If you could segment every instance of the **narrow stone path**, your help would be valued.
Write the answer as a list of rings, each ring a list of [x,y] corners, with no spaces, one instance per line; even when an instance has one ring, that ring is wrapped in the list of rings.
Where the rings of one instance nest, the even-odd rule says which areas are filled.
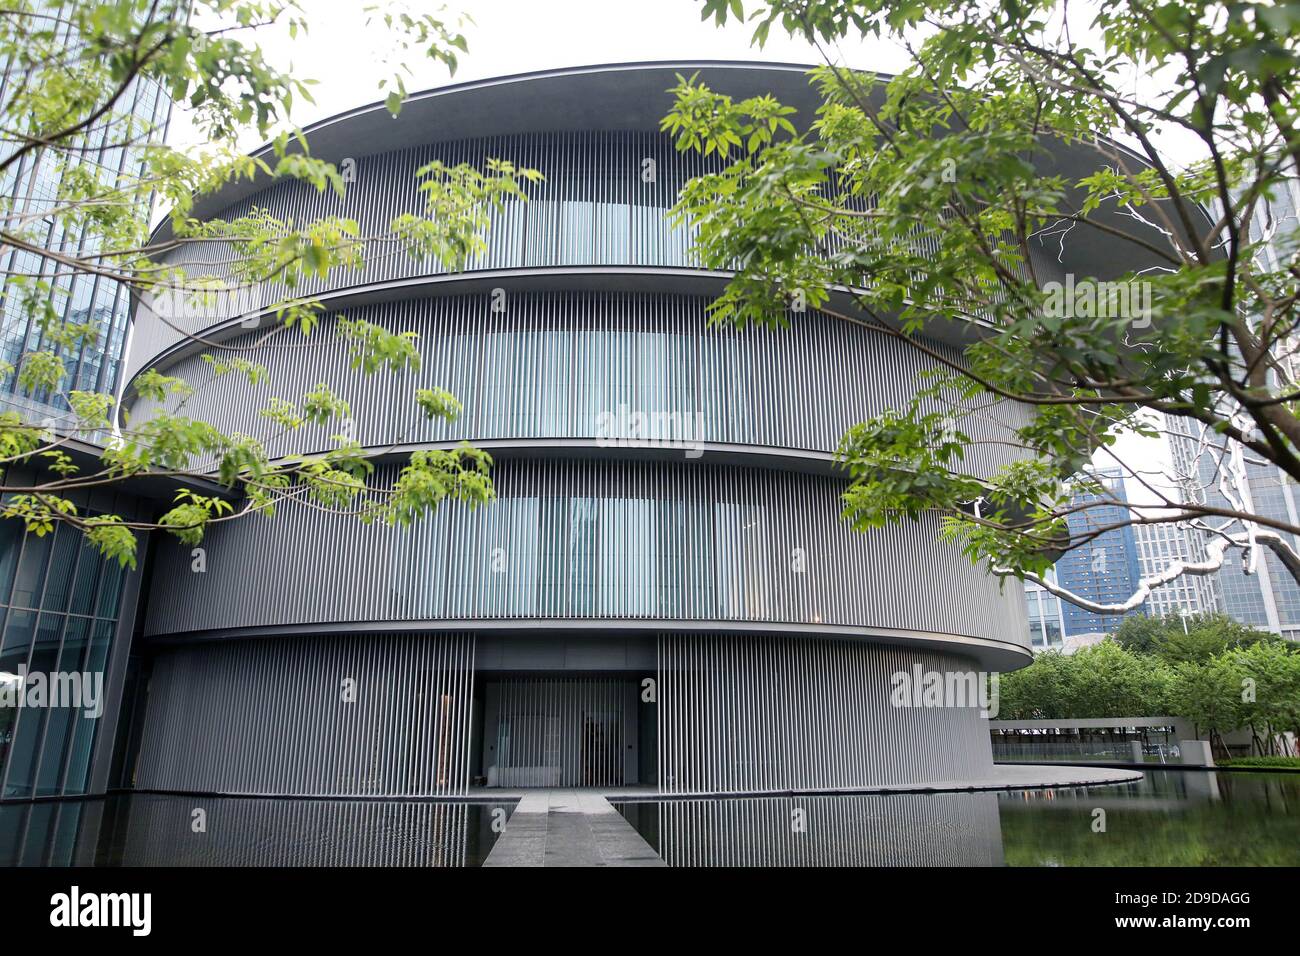
[[[600,793],[558,789],[553,790],[531,790],[525,793],[507,823],[506,828],[485,861],[484,866],[666,866],[654,850]]]

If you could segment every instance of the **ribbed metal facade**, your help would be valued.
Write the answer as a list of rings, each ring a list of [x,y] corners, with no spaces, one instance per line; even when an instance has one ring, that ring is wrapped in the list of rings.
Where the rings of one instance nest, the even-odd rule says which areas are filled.
[[[284,290],[266,287],[228,311],[169,316],[190,333],[224,325],[216,337],[269,369],[269,382],[254,389],[236,375],[214,378],[177,329],[144,308],[137,319],[132,372],[154,365],[197,386],[183,413],[265,439],[282,452],[259,411],[274,397],[295,402],[322,381],[351,403],[356,420],[295,433],[293,451],[322,447],[341,430],[369,448],[388,451],[467,440],[492,449],[497,500],[477,511],[449,504],[407,529],[367,526],[290,500],[274,515],[212,527],[197,553],[170,539],[158,542],[145,630],[154,656],[135,779],[137,787],[229,793],[356,796],[460,794],[478,777],[497,786],[617,786],[650,782],[676,794],[886,786],[988,775],[990,746],[977,714],[960,707],[911,712],[889,706],[890,674],[917,666],[941,672],[976,667],[974,658],[1027,659],[1023,599],[941,540],[936,517],[856,534],[842,520],[843,477],[827,461],[846,429],[916,396],[933,364],[909,347],[858,324],[815,312],[792,315],[788,330],[709,328],[706,297],[717,280],[692,271],[691,232],[664,219],[683,182],[718,165],[675,149],[646,113],[601,114],[603,81],[598,70],[568,84],[567,121],[596,129],[493,136],[503,117],[462,120],[448,143],[430,122],[427,146],[359,139],[346,201],[292,182],[271,185],[217,211],[229,218],[257,209],[300,222],[325,213],[355,217],[363,233],[383,231],[393,216],[422,209],[414,170],[431,160],[480,163],[490,155],[542,170],[547,180],[494,215],[486,252],[461,277],[376,246],[365,269],[309,281],[297,293],[341,293],[330,309],[418,337],[419,373],[360,375],[330,312],[308,339],[245,331],[233,320],[275,302]],[[983,472],[1017,457],[1013,432],[1028,410],[998,405],[966,409],[960,428],[981,442],[968,465]],[[416,388],[447,387],[465,406],[455,424],[424,421],[413,401]],[[619,73],[620,87],[662,96],[664,75]],[[338,683],[355,673],[362,693],[355,705],[339,701]],[[639,682],[655,673],[658,699],[642,700]],[[391,482],[399,463],[380,465],[375,481]],[[336,148],[351,118],[324,133]],[[137,401],[134,421],[157,410]],[[222,262],[192,271],[223,274]],[[753,93],[769,79],[756,69]],[[934,344],[955,361],[960,349]]]
[[[489,786],[520,787],[618,787],[632,782],[629,754],[637,733],[635,683],[620,678],[589,677],[567,679],[545,678],[519,678],[487,682],[484,699],[490,715],[485,723],[484,775]]]
[[[415,171],[436,158],[451,166],[465,161],[481,169],[490,156],[542,171],[546,182],[526,185],[527,202],[511,200],[490,215],[486,250],[464,263],[464,272],[555,267],[629,266],[691,268],[699,265],[691,250],[695,229],[671,224],[666,216],[687,179],[716,171],[726,163],[675,149],[670,139],[657,133],[603,131],[506,136],[438,144],[397,152],[350,157],[352,180],[344,199],[296,181],[278,183],[223,211],[223,218],[242,217],[261,209],[278,219],[302,222],[321,216],[343,216],[357,221],[361,235],[386,235],[393,218],[403,213],[423,214],[424,200]],[[237,297],[239,315],[272,306],[287,295],[319,295],[361,284],[381,283],[447,274],[438,263],[413,259],[390,244],[372,244],[362,269],[339,269],[325,278],[305,277],[292,291],[275,281]],[[138,322],[130,367],[132,376],[156,355],[183,341],[184,333],[196,333],[232,318],[216,309],[168,315],[169,322]],[[212,243],[189,248],[166,261],[195,273],[229,279],[233,252]],[[1043,282],[1062,273],[1050,247],[1031,246],[1029,253]],[[824,251],[833,255],[843,240],[830,235]]]
[[[642,833],[652,825],[657,831],[656,849],[670,866],[691,867],[857,866],[1001,866],[1003,858],[997,796],[990,794],[916,794],[809,796],[667,801],[648,805],[625,804],[621,811],[638,823]],[[653,814],[654,820],[637,819]]]
[[[957,657],[863,644],[799,638],[737,639],[731,635],[663,635],[659,639],[658,778],[661,792],[673,794],[775,791],[805,789],[862,789],[922,781],[959,781],[989,774],[992,760],[988,728],[975,706],[899,707],[890,701],[894,674],[910,676],[918,665],[924,672],[973,671],[977,665]]]
[[[141,744],[133,785],[141,789],[248,794],[290,794],[336,796],[428,796],[463,794],[468,784],[474,640],[467,636],[368,635],[364,640],[321,638],[280,641],[225,642],[180,648],[157,655],[150,684],[150,719]]]
[[[155,795],[134,795],[123,819],[115,820],[102,840],[113,864],[126,866],[339,867],[355,866],[458,867],[477,865],[485,853],[474,851],[481,842],[491,843],[490,809],[461,802],[301,801],[249,799],[197,800]],[[195,809],[204,811],[204,831],[194,833]],[[490,815],[487,827],[482,826],[484,815]]]
[[[281,504],[275,517],[215,527],[204,541],[204,571],[196,574],[190,548],[160,541],[146,631],[154,635],[248,627],[355,622],[581,619],[791,623],[909,630],[921,636],[962,635],[1016,644],[1025,642],[1023,599],[939,540],[937,518],[857,535],[840,518],[839,479],[792,473],[683,463],[523,461],[502,462],[494,471],[500,498],[481,510],[448,506],[410,529],[374,527],[298,504]]]
[[[559,266],[629,265],[690,267],[696,264],[690,255],[691,229],[671,227],[665,216],[687,178],[717,169],[719,164],[674,149],[670,140],[652,132],[588,132],[559,135],[507,136],[443,144],[355,158],[355,177],[344,200],[297,182],[279,183],[222,212],[227,219],[264,209],[272,216],[303,221],[322,215],[341,215],[357,220],[362,235],[383,235],[396,215],[424,212],[424,200],[415,171],[436,158],[450,165],[466,161],[480,168],[490,156],[543,171],[546,182],[527,186],[528,202],[511,201],[491,216],[487,251],[466,263],[466,271]],[[324,279],[307,278],[293,294],[318,294],[355,285],[446,273],[437,263],[416,260],[388,246],[374,246],[363,270],[341,270]],[[182,334],[165,323],[153,322],[138,327],[133,348],[133,374],[145,360],[182,340]],[[209,245],[175,258],[173,264],[187,266],[186,257],[203,259],[192,272],[227,277],[233,252]],[[271,306],[287,293],[281,284],[272,282],[241,301],[241,312]],[[216,324],[227,317],[200,312],[174,323],[191,334]]]
[[[201,642],[172,647],[156,655],[149,690],[150,719],[140,749],[133,783],[140,789],[229,794],[321,796],[440,796],[464,794],[473,774],[498,787],[618,787],[649,783],[639,772],[643,742],[655,742],[658,786],[665,795],[867,789],[925,782],[952,785],[989,776],[992,762],[988,730],[976,706],[899,706],[890,697],[898,674],[972,672],[976,664],[959,656],[855,642],[757,635],[661,633],[655,637],[658,664],[652,684],[622,674],[487,676],[481,688],[484,716],[476,732],[473,635],[350,635]]]
[[[908,402],[938,363],[903,343],[868,328],[813,312],[792,316],[788,330],[709,326],[704,297],[623,293],[513,294],[501,299],[498,313],[491,294],[441,297],[350,308],[346,314],[397,331],[415,331],[421,359],[420,373],[366,375],[350,366],[351,344],[328,317],[310,339],[310,349],[285,336],[258,344],[265,334],[251,331],[231,341],[241,357],[267,367],[269,381],[253,388],[241,375],[215,376],[199,355],[183,359],[168,370],[197,389],[184,402],[184,414],[266,441],[271,454],[329,449],[342,424],[305,426],[289,435],[260,413],[274,397],[295,403],[324,380],[357,414],[348,424],[351,436],[367,448],[462,440],[601,439],[603,426],[616,421],[617,434],[631,433],[633,413],[646,415],[640,434],[655,441],[728,444],[833,453],[848,427]],[[968,408],[959,426],[978,443],[966,465],[988,471],[1017,457],[1014,429],[1029,420],[1026,407],[983,403]],[[455,423],[428,420],[413,403],[414,390],[424,384],[447,387],[465,407]],[[872,386],[809,390],[829,375]],[[154,413],[155,403],[141,400],[131,409],[134,422]],[[934,399],[927,410],[949,410]],[[954,361],[960,357],[956,350],[940,347]]]

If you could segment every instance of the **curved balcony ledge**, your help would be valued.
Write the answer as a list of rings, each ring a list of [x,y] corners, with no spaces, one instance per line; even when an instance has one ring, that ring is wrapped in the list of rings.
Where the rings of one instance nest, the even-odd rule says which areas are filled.
[[[735,272],[675,266],[564,265],[483,270],[458,273],[436,273],[351,285],[310,296],[328,311],[379,303],[469,294],[490,294],[492,290],[540,292],[586,291],[664,293],[710,296],[720,294]],[[259,327],[277,311],[269,306],[184,333],[207,340],[203,343],[187,337],[156,354],[141,357],[129,356],[127,382],[123,394],[128,395],[136,376],[149,369],[164,370],[182,359]],[[895,317],[871,315],[857,305],[854,290],[842,287],[831,292],[826,307],[863,325],[885,322],[898,329]],[[976,328],[992,331],[990,324],[928,323],[926,338],[959,348],[977,336]]]
[[[1015,643],[974,636],[881,627],[799,623],[645,618],[484,618],[480,619],[388,621],[329,621],[202,630],[148,636],[149,643],[163,645],[197,643],[205,641],[329,634],[385,633],[472,632],[481,635],[529,636],[547,639],[565,632],[588,635],[611,634],[652,636],[660,632],[727,634],[742,636],[803,636],[954,652],[972,657],[985,671],[1002,672],[1018,669],[1032,661],[1032,651]]]

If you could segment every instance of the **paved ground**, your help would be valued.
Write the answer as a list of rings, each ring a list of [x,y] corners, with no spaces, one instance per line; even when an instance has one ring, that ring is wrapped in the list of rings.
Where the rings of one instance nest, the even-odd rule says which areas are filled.
[[[603,796],[593,791],[563,790],[528,790],[523,796],[509,819],[505,830],[486,859],[484,866],[666,866],[658,854],[610,804]]]

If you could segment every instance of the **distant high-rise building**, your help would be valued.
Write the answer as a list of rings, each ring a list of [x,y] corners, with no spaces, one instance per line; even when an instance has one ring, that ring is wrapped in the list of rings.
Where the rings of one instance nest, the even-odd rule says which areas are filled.
[[[1199,541],[1197,533],[1182,524],[1167,523],[1143,524],[1134,526],[1140,572],[1145,579],[1165,571],[1176,561],[1204,560],[1204,550]],[[1170,583],[1154,588],[1145,605],[1149,614],[1158,617],[1211,613],[1219,607],[1212,576],[1182,575]]]
[[[1135,533],[1130,525],[1101,530],[1122,523],[1130,518],[1122,474],[1116,469],[1094,471],[1092,476],[1103,488],[1101,494],[1081,487],[1071,498],[1072,505],[1102,502],[1071,514],[1068,520],[1072,537],[1078,539],[1092,532],[1101,532],[1061,557],[1056,566],[1056,573],[1061,586],[1078,596],[1097,603],[1114,604],[1125,602],[1139,587],[1141,577]],[[1062,603],[1065,636],[1113,631],[1125,615],[1096,613],[1067,601]],[[1144,613],[1141,609],[1128,613]]]
[[[25,354],[53,350],[62,359],[66,374],[56,393],[28,394],[17,385],[17,374],[0,378],[0,413],[17,411],[26,420],[66,434],[72,432],[67,394],[71,390],[116,394],[128,340],[129,291],[118,282],[78,270],[76,261],[99,249],[96,237],[72,225],[59,203],[60,177],[71,162],[79,173],[94,173],[108,190],[141,173],[140,142],[160,135],[169,114],[170,99],[153,79],[138,77],[106,117],[65,150],[38,149],[14,159],[0,176],[0,218],[8,235],[19,234],[27,248],[0,242],[0,360],[19,367]],[[24,675],[70,674],[100,677],[109,702],[104,714],[65,707],[0,707],[0,800],[104,792],[118,712],[111,702],[121,692],[144,563],[128,570],[86,546],[81,531],[63,522],[44,536],[26,533],[19,519],[0,520],[0,687],[22,687]],[[73,491],[67,496],[83,517],[106,512],[147,521],[153,507],[134,492],[110,485]],[[58,323],[94,325],[98,334],[74,348],[52,347],[48,335]],[[29,64],[0,60],[0,104],[10,106]],[[11,156],[22,129],[13,114],[20,111],[5,109],[7,147],[0,154]],[[51,5],[30,12],[7,11],[6,16],[50,19],[49,13],[66,12]],[[166,23],[172,19],[166,4],[154,8],[155,22]],[[66,30],[62,38],[70,49],[81,41]],[[54,315],[43,327],[40,317],[47,303]],[[97,436],[77,435],[93,445]]]
[[[1218,609],[1243,624],[1268,630],[1293,639],[1300,638],[1300,587],[1275,555],[1265,547],[1258,550],[1253,571],[1248,572],[1241,549],[1232,548],[1226,553],[1222,567],[1211,580],[1217,593]],[[1295,524],[1300,522],[1300,493],[1293,479],[1274,465],[1248,462],[1242,465],[1246,481],[1234,492],[1243,496],[1243,504],[1249,512]],[[1188,494],[1199,503],[1231,508],[1231,504],[1219,487],[1217,453],[1203,452],[1200,435],[1193,435],[1184,423],[1171,422],[1170,444],[1176,467],[1191,477]],[[1300,548],[1300,540],[1293,536],[1293,546]]]
[[[1034,651],[1059,649],[1063,646],[1064,632],[1064,622],[1061,599],[1036,583],[1026,580],[1025,585],[1027,618],[1031,645]],[[1056,577],[1054,571],[1049,571],[1047,577],[1050,582]]]
[[[1245,568],[1241,549],[1229,549],[1219,572],[1212,578],[1221,611],[1243,624],[1265,629],[1292,639],[1300,639],[1300,586],[1269,548],[1259,548],[1253,570]],[[1189,500],[1221,507],[1233,507],[1219,484],[1228,468],[1219,460],[1224,453],[1215,447],[1222,440],[1211,432],[1209,439],[1201,426],[1182,420],[1168,419],[1169,446],[1174,466],[1182,479]],[[1273,464],[1245,458],[1240,465],[1245,481],[1231,492],[1240,496],[1246,511],[1295,525],[1300,524],[1300,492],[1294,479]],[[1293,177],[1282,183],[1268,203],[1260,203],[1251,227],[1254,239],[1266,241],[1261,251],[1267,268],[1276,269],[1295,254],[1297,241],[1297,211],[1300,207],[1300,181]],[[1300,368],[1296,368],[1296,348],[1299,342],[1280,350],[1279,361],[1290,370],[1293,379],[1300,378]],[[1300,549],[1300,537],[1292,536],[1292,545]]]
[[[1181,524],[1161,523],[1109,530],[1061,558],[1047,579],[1079,596],[1101,604],[1121,604],[1136,592],[1142,579],[1159,573],[1178,560],[1204,560],[1205,554],[1202,536]],[[1080,607],[1029,581],[1025,584],[1027,617],[1031,644],[1036,651],[1063,647],[1066,638],[1113,632],[1124,617],[1139,614],[1161,617],[1211,613],[1221,606],[1214,576],[1183,576],[1153,590],[1147,601],[1127,614],[1099,614]],[[1119,504],[1097,506],[1072,518],[1071,530],[1077,537],[1089,528],[1099,528],[1129,520],[1128,509]],[[1094,473],[1116,502],[1127,502],[1122,475],[1118,468]],[[1080,493],[1071,500],[1076,504],[1096,500],[1098,496]]]

